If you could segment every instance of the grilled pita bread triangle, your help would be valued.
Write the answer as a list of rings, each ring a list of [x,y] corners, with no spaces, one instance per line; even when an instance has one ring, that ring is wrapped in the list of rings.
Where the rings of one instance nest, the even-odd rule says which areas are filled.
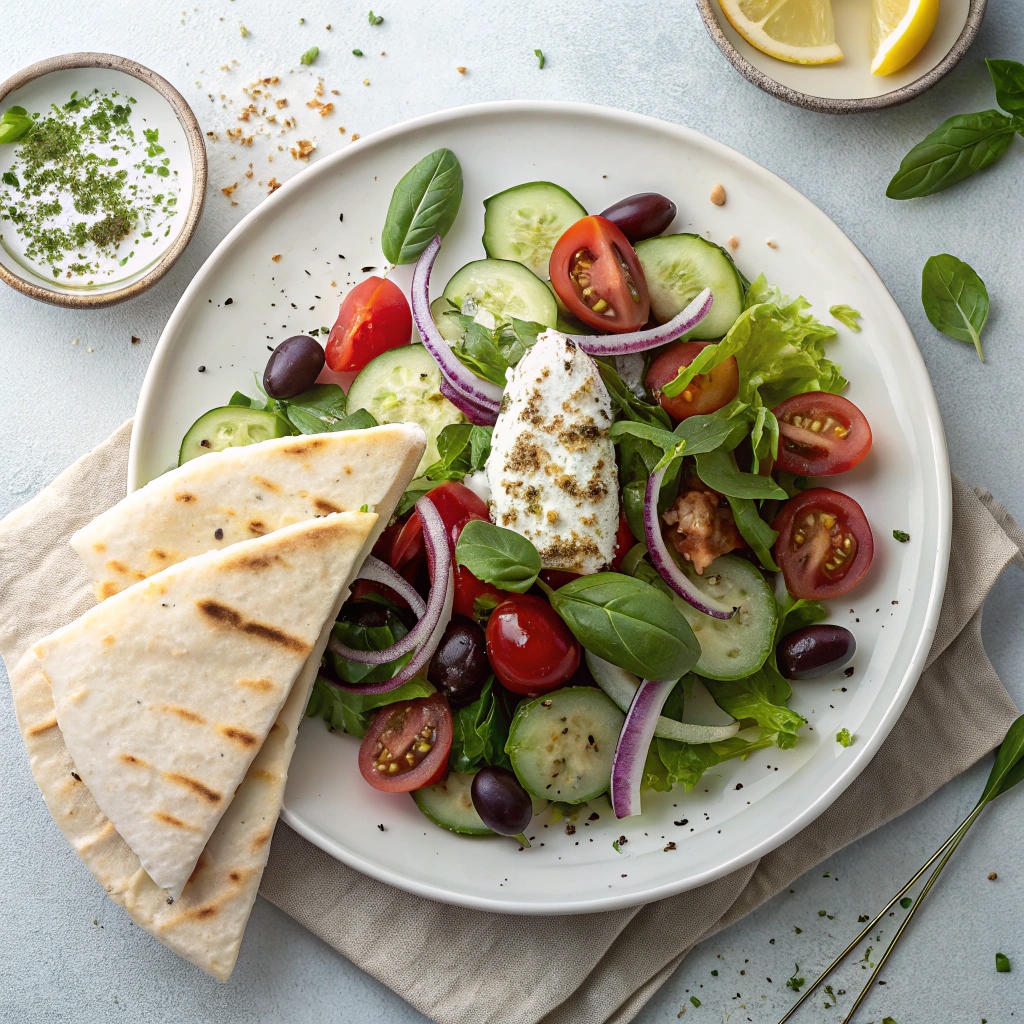
[[[345,512],[287,526],[267,536],[189,558],[114,596],[31,648],[51,686],[59,726],[77,772],[97,803],[157,886],[178,897],[286,700],[360,559],[377,517],[374,513]]]

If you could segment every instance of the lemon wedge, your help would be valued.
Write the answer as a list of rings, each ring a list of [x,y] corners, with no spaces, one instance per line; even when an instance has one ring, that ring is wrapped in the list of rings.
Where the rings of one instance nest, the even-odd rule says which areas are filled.
[[[934,31],[939,9],[939,0],[873,0],[871,31],[872,50],[873,54],[871,72],[876,75],[886,75],[896,72],[907,64],[919,53]]]
[[[723,13],[739,34],[748,42],[759,50],[773,57],[796,64],[813,65],[832,63],[843,59],[842,51],[835,41],[834,23],[829,0],[719,0]]]

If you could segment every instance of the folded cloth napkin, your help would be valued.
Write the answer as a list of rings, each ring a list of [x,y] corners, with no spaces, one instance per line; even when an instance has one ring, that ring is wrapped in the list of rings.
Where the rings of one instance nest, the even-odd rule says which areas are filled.
[[[344,866],[279,822],[260,893],[439,1024],[622,1024],[631,1020],[694,945],[752,911],[821,860],[924,799],[996,746],[1018,712],[984,653],[980,631],[982,605],[993,584],[1011,561],[1024,569],[1024,534],[993,496],[953,478],[953,543],[949,579],[936,636],[924,673],[899,722],[865,771],[818,820],[771,854],[715,882],[647,906],[593,915],[531,918],[456,908],[397,891]],[[72,533],[124,496],[130,424],[126,424],[0,525],[0,654],[10,669],[31,644],[82,612],[93,602],[91,581],[66,542]],[[402,935],[401,943],[380,943],[381,935]]]

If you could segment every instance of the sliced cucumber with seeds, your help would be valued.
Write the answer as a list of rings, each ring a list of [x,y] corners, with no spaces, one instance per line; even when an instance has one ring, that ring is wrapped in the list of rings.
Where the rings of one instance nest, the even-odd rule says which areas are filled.
[[[510,756],[515,773],[526,790],[533,796],[568,803],[582,803],[595,798],[607,791],[610,785],[612,761],[625,716],[602,690],[591,687],[568,687],[520,704],[511,724],[506,750]]]
[[[288,423],[272,412],[235,405],[230,405],[211,410],[199,417],[186,433],[180,446],[178,465],[210,452],[223,450],[230,447],[245,446],[270,439],[291,435],[293,431]]]
[[[539,323],[547,327],[554,327],[557,321],[557,306],[553,296],[544,283],[522,265],[508,260],[486,259],[469,263],[456,272],[444,289],[443,297],[461,311],[467,299],[472,299],[478,307],[487,311],[499,320],[517,319]]]
[[[683,310],[706,286],[712,289],[714,301],[711,311],[686,337],[697,339],[710,339],[724,336],[743,310],[744,288],[742,277],[731,258],[722,248],[696,234],[677,234],[643,240],[635,245],[636,254],[643,268],[650,296],[652,313],[662,323],[670,320]]]
[[[441,375],[437,364],[423,345],[408,345],[389,350],[375,357],[356,377],[348,391],[348,412],[352,413],[358,409],[366,409],[374,416],[378,424],[416,422],[422,427],[427,437],[426,450],[416,471],[417,476],[438,459],[437,436],[445,425],[464,422],[464,415],[439,392]]]
[[[434,823],[453,832],[466,835],[494,835],[492,831],[485,826],[474,806],[471,794],[473,774],[459,773],[450,773],[445,780],[412,792],[411,796],[422,813]]]
[[[464,333],[460,324],[456,318],[447,314],[451,312],[460,312],[450,301],[443,296],[439,296],[430,305],[431,316],[441,335],[450,344],[455,344],[462,340]]]
[[[484,201],[485,210],[483,244],[489,257],[517,261],[543,280],[547,278],[550,255],[555,244],[568,227],[588,214],[569,192],[554,183],[540,181],[519,185],[492,196]]]
[[[700,577],[684,566],[689,577],[697,587],[720,602],[737,608],[736,614],[727,619],[718,619],[700,612],[680,598],[676,601],[690,625],[701,647],[701,657],[692,670],[697,674],[711,679],[730,680],[743,678],[758,670],[772,651],[778,619],[778,606],[771,588],[762,575],[749,561],[733,556],[723,555],[715,559]]]

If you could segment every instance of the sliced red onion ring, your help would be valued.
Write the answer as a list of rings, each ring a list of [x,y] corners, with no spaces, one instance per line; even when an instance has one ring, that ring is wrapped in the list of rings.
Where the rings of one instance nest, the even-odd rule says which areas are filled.
[[[372,652],[356,651],[341,644],[332,636],[327,645],[333,652],[360,663],[385,664],[402,656],[415,648],[412,658],[391,679],[369,684],[348,684],[328,677],[328,682],[342,691],[369,695],[384,693],[396,689],[412,678],[429,662],[451,617],[454,592],[454,567],[444,524],[428,494],[416,501],[415,508],[421,519],[430,572],[433,583],[423,616],[406,636],[386,649]]]
[[[647,755],[661,711],[675,684],[672,680],[662,681],[645,679],[641,683],[630,706],[613,756],[610,792],[612,808],[617,819],[641,814],[640,788]]]
[[[411,287],[411,307],[414,321],[425,346],[437,363],[443,375],[454,390],[482,409],[497,415],[503,391],[502,387],[478,376],[457,358],[435,324],[430,311],[429,288],[430,274],[440,248],[441,237],[437,235],[424,249],[415,266]]]
[[[440,392],[465,415],[468,421],[475,425],[488,426],[495,425],[497,418],[497,412],[492,412],[468,398],[451,385],[447,378],[442,375],[440,386]]]
[[[662,536],[658,511],[658,499],[667,466],[651,474],[648,481],[644,505],[644,519],[645,541],[654,566],[665,581],[681,597],[696,609],[711,616],[721,619],[732,618],[737,608],[725,605],[701,591],[680,568],[670,553]]]
[[[419,619],[424,615],[426,604],[421,596],[409,582],[388,564],[372,555],[368,555],[355,578],[376,582],[386,586],[393,590],[406,601],[414,615]]]
[[[583,351],[596,356],[624,355],[642,352],[674,340],[693,328],[710,312],[714,299],[710,289],[705,288],[673,319],[655,328],[633,332],[609,335],[566,335],[576,342]]]

